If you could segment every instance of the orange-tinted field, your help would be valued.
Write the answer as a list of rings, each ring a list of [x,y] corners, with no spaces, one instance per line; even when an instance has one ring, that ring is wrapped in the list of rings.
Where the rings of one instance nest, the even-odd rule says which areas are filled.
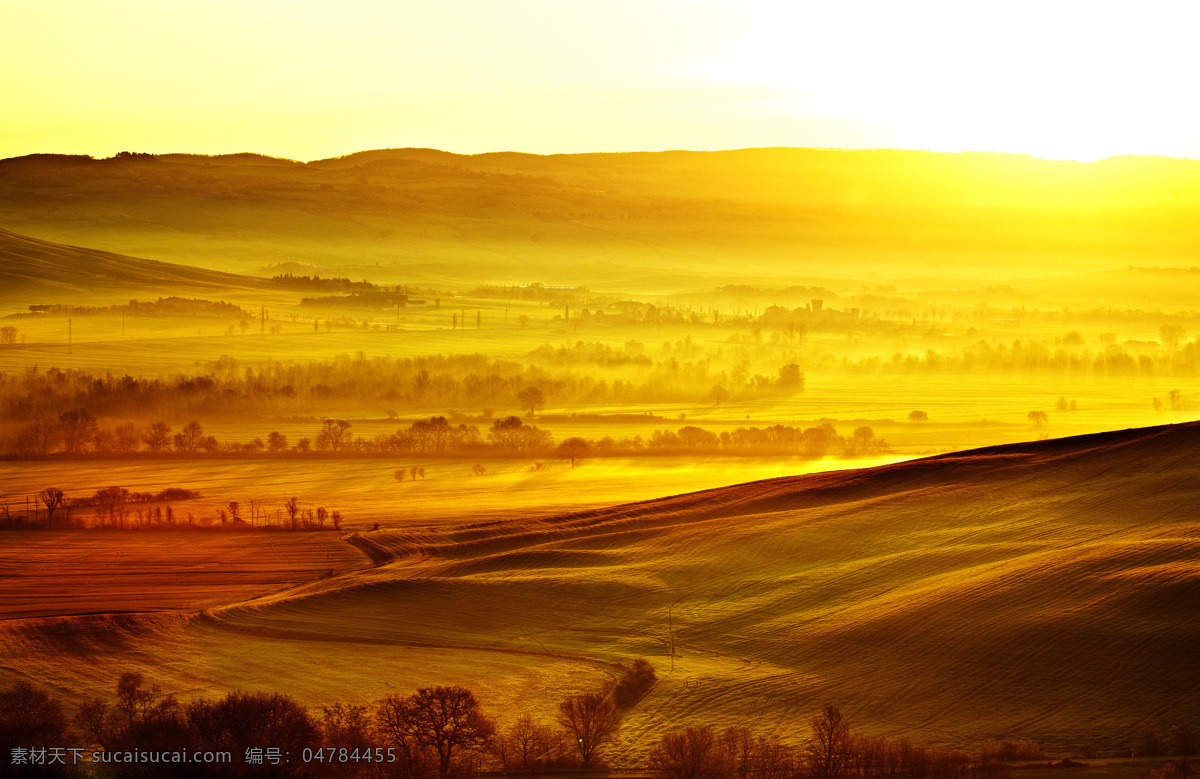
[[[661,682],[627,719],[617,762],[632,763],[658,735],[686,723],[741,724],[796,737],[807,713],[827,700],[836,701],[865,731],[965,747],[999,734],[1038,738],[1057,748],[1103,747],[1119,742],[1144,723],[1196,719],[1200,684],[1193,653],[1200,640],[1200,526],[1194,512],[1200,426],[1191,424],[1001,447],[862,470],[784,478],[575,514],[477,523],[438,530],[415,527],[362,534],[383,563],[197,612],[7,621],[0,636],[5,677],[35,676],[72,695],[105,688],[123,668],[144,669],[167,688],[203,692],[240,687],[284,688],[310,704],[354,696],[363,700],[433,682],[472,686],[502,719],[522,710],[546,719],[565,690],[590,687],[620,662],[645,655],[660,669]],[[244,543],[270,545],[277,536],[244,533]]]

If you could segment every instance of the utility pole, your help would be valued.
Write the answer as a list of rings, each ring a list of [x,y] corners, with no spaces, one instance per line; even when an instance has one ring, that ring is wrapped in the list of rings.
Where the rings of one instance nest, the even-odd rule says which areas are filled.
[[[73,346],[73,334],[72,329],[73,327],[71,318],[68,321],[68,354],[74,353],[72,350]]]
[[[125,334],[125,312],[122,308],[121,329],[121,335],[124,336]]]
[[[265,334],[265,306],[260,306],[260,334]]]

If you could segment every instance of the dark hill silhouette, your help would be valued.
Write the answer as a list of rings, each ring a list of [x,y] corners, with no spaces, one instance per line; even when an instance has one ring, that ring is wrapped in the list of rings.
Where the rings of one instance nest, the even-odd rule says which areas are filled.
[[[262,286],[265,282],[250,277],[146,259],[125,256],[98,250],[60,244],[29,237],[0,228],[0,288],[6,298],[18,298],[30,293],[74,292],[80,290],[144,288],[153,291],[181,288],[226,290]]]

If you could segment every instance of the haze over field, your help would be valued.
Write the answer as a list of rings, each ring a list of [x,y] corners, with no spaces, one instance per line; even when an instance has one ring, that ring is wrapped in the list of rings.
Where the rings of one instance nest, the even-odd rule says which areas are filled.
[[[923,285],[967,284],[1139,267],[1192,267],[1199,247],[1190,226],[1200,215],[1200,161],[1127,156],[1089,163],[1038,160],[1018,155],[792,149],[539,156],[507,153],[465,156],[418,148],[367,152],[306,163],[247,154],[216,157],[182,154],[102,160],[42,154],[0,161],[0,220],[8,229],[53,241],[258,276],[279,268],[407,284],[570,284],[619,293],[703,292],[713,285],[835,278],[910,279]],[[1087,293],[1067,300],[1103,298],[1082,281]],[[690,272],[699,262],[707,269],[703,283]]]

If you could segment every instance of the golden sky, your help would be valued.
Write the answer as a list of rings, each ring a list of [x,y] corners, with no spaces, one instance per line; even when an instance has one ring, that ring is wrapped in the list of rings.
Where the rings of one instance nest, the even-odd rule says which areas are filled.
[[[4,9],[5,45],[0,50],[0,158],[44,151],[109,156],[118,151],[222,153],[248,151],[308,160],[375,148],[422,146],[466,153],[511,149],[538,153],[774,146],[886,147],[1024,152],[1038,157],[1086,159],[1129,153],[1200,157],[1200,102],[1194,97],[1200,68],[1200,2],[903,2],[719,0],[343,0],[337,3],[296,0],[16,0]]]

